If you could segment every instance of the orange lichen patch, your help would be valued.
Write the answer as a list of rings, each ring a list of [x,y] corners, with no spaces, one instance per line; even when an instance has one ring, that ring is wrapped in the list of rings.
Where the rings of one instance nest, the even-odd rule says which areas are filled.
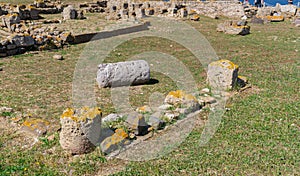
[[[239,66],[228,60],[222,59],[218,61],[216,61],[211,63],[211,65],[223,67],[225,67],[229,69],[238,69]]]
[[[68,108],[65,110],[61,116],[61,118],[69,118],[76,122],[81,121],[86,121],[86,119],[92,119],[98,116],[98,115],[102,116],[102,112],[100,108],[95,107],[95,108],[84,107],[76,111],[71,108]],[[75,113],[78,112],[80,113]]]
[[[122,129],[116,129],[115,132],[110,138],[109,143],[108,141],[105,145],[106,148],[108,148],[113,145],[117,144],[121,142],[128,137],[128,134]]]
[[[145,105],[146,106],[139,107],[135,110],[138,112],[145,113],[146,112],[150,112],[151,110],[149,106]]]
[[[190,94],[186,94],[185,92],[181,90],[176,90],[178,91],[173,91],[169,92],[167,96],[172,96],[176,98],[190,100],[197,100],[194,96]]]
[[[14,14],[8,14],[5,16],[10,17],[15,17],[20,16],[16,13],[12,13]]]
[[[194,14],[194,16],[193,14],[191,19],[195,21],[197,21],[201,18],[200,17],[198,14]]]
[[[197,12],[195,10],[191,10],[190,9],[189,14],[195,14]]]
[[[168,96],[172,96],[178,98],[182,98],[183,97],[185,93],[181,90],[176,90],[178,91],[172,91],[168,93]]]
[[[50,122],[40,119],[32,118],[30,118],[26,120],[22,125],[22,126],[26,126],[30,128],[31,130],[35,130],[36,129],[41,128],[41,126],[46,126],[50,125]]]
[[[265,18],[267,18],[267,20],[272,22],[283,21],[284,19],[284,17],[282,16],[271,16],[269,15]]]

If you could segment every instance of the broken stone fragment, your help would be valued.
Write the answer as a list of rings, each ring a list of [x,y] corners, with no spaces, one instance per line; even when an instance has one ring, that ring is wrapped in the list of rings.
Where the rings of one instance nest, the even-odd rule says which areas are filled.
[[[76,19],[78,15],[78,14],[76,10],[73,6],[70,5],[64,9],[62,13],[62,16],[64,20]]]
[[[97,78],[97,82],[100,87],[112,87],[127,86],[139,84],[143,84],[149,82],[150,78],[150,68],[147,62],[143,60],[135,60],[137,61],[132,61],[113,63],[104,64],[100,64],[98,67]]]
[[[152,115],[149,117],[149,122],[148,122],[151,127],[153,127],[153,129],[157,130],[162,129],[165,125],[166,124],[165,121],[164,121],[159,118]]]
[[[134,134],[139,135],[143,135],[147,134],[149,125],[147,124],[143,115],[142,114],[134,113],[129,113],[125,121],[125,124]]]
[[[60,144],[63,149],[73,154],[82,154],[90,152],[95,146],[99,141],[101,134],[101,120],[102,112],[98,107],[94,108],[85,107],[78,109],[73,109],[69,108],[65,110],[61,116],[60,121],[62,127],[60,134]]]
[[[53,59],[58,60],[63,60],[64,59],[62,55],[57,55],[57,54],[53,56]]]
[[[13,112],[13,108],[5,107],[0,107],[0,113],[6,112],[11,113]]]
[[[178,91],[173,91],[169,92],[167,96],[166,97],[164,102],[172,105],[175,105],[185,103],[183,102],[197,101],[197,100],[193,95],[189,94],[188,94],[185,92],[181,90],[176,90]]]
[[[204,103],[205,104],[212,104],[217,102],[215,98],[210,96],[205,96],[207,97],[201,97],[201,99]]]
[[[113,135],[106,138],[101,142],[100,147],[102,152],[106,154],[108,154],[113,151],[118,149],[118,148],[122,147],[122,146],[126,140],[127,137],[128,139],[128,134],[122,129],[116,129],[114,134]]]
[[[248,79],[244,76],[238,76],[237,79],[237,84],[241,87],[245,87],[247,85],[248,81]]]
[[[209,84],[212,88],[212,90],[217,91],[222,91],[232,89],[235,85],[237,80],[238,74],[238,65],[237,65],[232,62],[228,60],[220,60],[210,63],[208,67],[207,78]]]
[[[122,118],[122,116],[118,114],[110,114],[102,118],[102,124],[104,124],[110,122],[116,121]]]
[[[47,132],[48,127],[49,129],[50,122],[46,121],[42,119],[32,118],[28,118],[30,119],[25,120],[25,122],[21,125],[20,132],[28,134],[32,137],[35,138],[39,138],[37,137],[44,136]]]

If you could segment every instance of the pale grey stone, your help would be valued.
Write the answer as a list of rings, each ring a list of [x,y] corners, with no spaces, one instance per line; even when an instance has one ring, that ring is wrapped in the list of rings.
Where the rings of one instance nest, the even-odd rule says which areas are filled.
[[[238,72],[238,66],[228,60],[218,60],[220,61],[216,61],[209,64],[208,68],[207,77],[209,85],[212,87],[212,90],[225,90],[232,89],[234,86],[237,80]]]
[[[100,87],[112,87],[127,86],[146,83],[150,80],[150,68],[147,62],[143,60],[138,60],[136,61],[120,62],[116,63],[100,64],[98,67],[97,78],[97,82]]]

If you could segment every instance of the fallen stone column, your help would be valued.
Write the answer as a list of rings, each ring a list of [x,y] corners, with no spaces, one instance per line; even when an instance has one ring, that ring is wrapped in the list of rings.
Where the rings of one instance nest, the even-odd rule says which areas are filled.
[[[102,87],[112,87],[127,86],[146,83],[150,80],[150,68],[147,62],[143,60],[137,60],[135,61],[121,62],[115,63],[101,64],[98,66],[97,81],[99,86]]]
[[[101,132],[101,119],[102,113],[99,108],[94,108],[82,107],[84,108],[74,110],[74,109],[69,108],[65,110],[61,117],[60,122],[62,126],[60,134],[60,144],[63,149],[73,154],[83,154],[92,151],[100,138]]]

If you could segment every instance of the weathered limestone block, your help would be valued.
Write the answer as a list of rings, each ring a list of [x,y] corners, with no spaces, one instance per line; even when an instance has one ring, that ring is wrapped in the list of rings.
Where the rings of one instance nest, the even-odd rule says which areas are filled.
[[[11,27],[15,24],[19,24],[20,22],[20,18],[18,14],[14,13],[15,14],[9,14],[5,16],[2,17],[2,25],[6,27],[11,31],[13,31],[13,29]]]
[[[106,138],[101,142],[100,146],[101,150],[103,153],[107,154],[117,149],[121,146],[123,145],[126,140],[127,137],[128,139],[128,134],[122,129],[116,129],[114,134],[113,135]]]
[[[154,15],[155,11],[154,8],[146,8],[145,10],[145,14],[149,16],[150,16]]]
[[[130,115],[129,113],[125,121],[126,122],[125,124],[130,130],[131,131],[136,135],[143,135],[147,134],[149,125],[147,124],[143,115],[141,114],[135,113],[131,113]]]
[[[283,13],[285,17],[291,17],[295,15],[297,11],[297,7],[294,5],[289,4],[287,5],[281,5],[277,3],[276,6],[279,6],[280,12],[281,12]]]
[[[149,121],[148,124],[152,127],[153,127],[154,130],[157,130],[162,129],[165,125],[166,124],[165,121],[162,120],[158,117],[152,115],[149,117]]]
[[[179,112],[181,114],[185,114],[185,115],[196,111],[201,109],[201,107],[196,97],[181,90],[177,90],[177,91],[170,91],[166,97],[164,102],[168,104],[173,105],[177,108],[176,109],[175,111]]]
[[[34,45],[35,43],[34,39],[30,36],[24,36],[16,35],[16,36],[12,38],[12,42],[16,45],[16,47],[20,48],[18,47],[30,47]]]
[[[209,64],[208,68],[207,77],[209,85],[212,87],[212,90],[221,90],[219,91],[231,89],[235,86],[237,80],[238,74],[238,65],[237,65],[232,62],[228,60],[218,60],[220,61],[216,61]]]
[[[33,118],[29,118],[21,125],[20,132],[23,132],[30,135],[31,137],[36,138],[45,135],[47,132],[48,127],[49,129],[50,122],[41,119]]]
[[[231,22],[226,22],[219,24],[218,23],[217,30],[219,32],[223,32],[227,34],[236,35],[245,35],[250,34],[250,26],[246,25],[238,25],[237,22],[235,22],[229,21]]]
[[[134,61],[122,62],[115,63],[101,64],[98,66],[97,81],[99,86],[102,87],[110,87],[127,86],[131,85],[147,83],[150,79],[150,68],[147,62],[143,60],[138,60]]]
[[[135,10],[136,18],[144,18],[146,16],[145,13],[145,9],[143,8],[139,8]]]
[[[70,5],[64,9],[62,13],[63,19],[65,20],[76,19],[78,15],[76,9],[72,6]]]
[[[188,12],[186,8],[181,8],[180,11],[180,17],[182,18],[186,18],[188,16]]]
[[[83,154],[91,151],[98,142],[100,138],[101,132],[101,119],[102,113],[99,108],[94,108],[82,107],[84,108],[74,110],[74,109],[69,108],[64,111],[61,117],[60,122],[62,126],[60,136],[60,144],[63,149],[73,154]]]

